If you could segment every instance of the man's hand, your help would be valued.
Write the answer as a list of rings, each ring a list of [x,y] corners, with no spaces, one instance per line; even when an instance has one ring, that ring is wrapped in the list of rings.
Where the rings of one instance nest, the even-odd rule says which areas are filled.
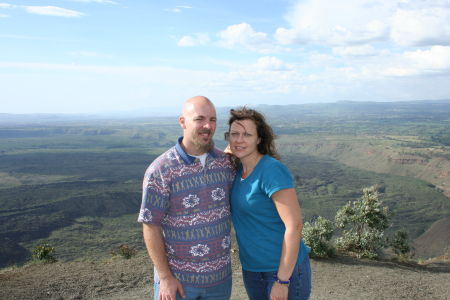
[[[275,281],[272,287],[270,296],[270,300],[287,300],[288,298],[288,285],[281,284]]]
[[[185,296],[184,290],[181,283],[174,277],[172,276],[164,279],[160,279],[160,286],[158,300],[176,300],[176,297],[177,291],[183,299]]]

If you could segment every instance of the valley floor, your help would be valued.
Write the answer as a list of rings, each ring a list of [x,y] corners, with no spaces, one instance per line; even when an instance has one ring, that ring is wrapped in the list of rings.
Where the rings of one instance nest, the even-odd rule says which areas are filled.
[[[117,299],[151,299],[152,291],[152,266],[143,251],[134,258],[127,260],[117,257],[102,261],[92,262],[87,261],[49,264],[32,264],[18,268],[11,268],[0,272],[0,299]],[[357,260],[353,258],[341,256],[330,260],[312,260],[313,280],[312,300],[327,299],[447,299],[450,294],[450,264],[438,264],[423,266],[382,261]],[[237,253],[233,253],[233,290],[232,299],[246,299],[241,277]]]

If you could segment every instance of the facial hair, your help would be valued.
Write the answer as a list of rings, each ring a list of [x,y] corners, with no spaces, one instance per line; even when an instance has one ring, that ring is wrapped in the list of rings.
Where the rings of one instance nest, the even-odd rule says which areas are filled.
[[[212,149],[214,147],[214,143],[212,137],[213,133],[212,130],[206,129],[202,130],[199,130],[195,135],[195,139],[194,137],[193,142],[194,145],[200,153],[205,153]],[[211,135],[209,142],[206,144],[204,143],[202,139],[204,139],[198,134],[204,134],[202,133],[207,133]]]

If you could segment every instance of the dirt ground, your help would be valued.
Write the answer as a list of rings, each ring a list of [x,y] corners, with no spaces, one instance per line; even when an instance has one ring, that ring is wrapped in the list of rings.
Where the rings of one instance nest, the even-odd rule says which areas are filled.
[[[144,252],[131,259],[127,260],[117,257],[95,262],[76,262],[45,264],[33,264],[18,268],[12,268],[0,271],[0,299],[10,300],[17,299],[109,299],[117,300],[130,299],[151,299],[152,291],[152,267]],[[312,260],[313,281],[312,300],[327,299],[450,299],[450,264],[435,264],[423,266],[385,261],[358,260],[353,258],[341,256],[330,260]],[[233,253],[233,286],[232,299],[246,299],[246,295],[243,287],[237,253]]]

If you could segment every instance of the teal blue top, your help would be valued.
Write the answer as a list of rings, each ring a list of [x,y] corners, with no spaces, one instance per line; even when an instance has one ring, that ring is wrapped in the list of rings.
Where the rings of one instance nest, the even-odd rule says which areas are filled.
[[[242,167],[238,169],[233,185],[231,195],[231,202],[232,218],[238,242],[240,259],[243,269],[247,271],[258,272],[265,272],[278,270],[281,255],[283,238],[284,240],[285,227],[278,213],[274,203],[271,197],[277,191],[290,188],[294,188],[294,184],[292,176],[286,166],[277,160],[265,154],[260,160],[252,172],[246,179],[242,179]],[[310,250],[301,239],[298,259],[298,263],[302,262],[308,254]]]

